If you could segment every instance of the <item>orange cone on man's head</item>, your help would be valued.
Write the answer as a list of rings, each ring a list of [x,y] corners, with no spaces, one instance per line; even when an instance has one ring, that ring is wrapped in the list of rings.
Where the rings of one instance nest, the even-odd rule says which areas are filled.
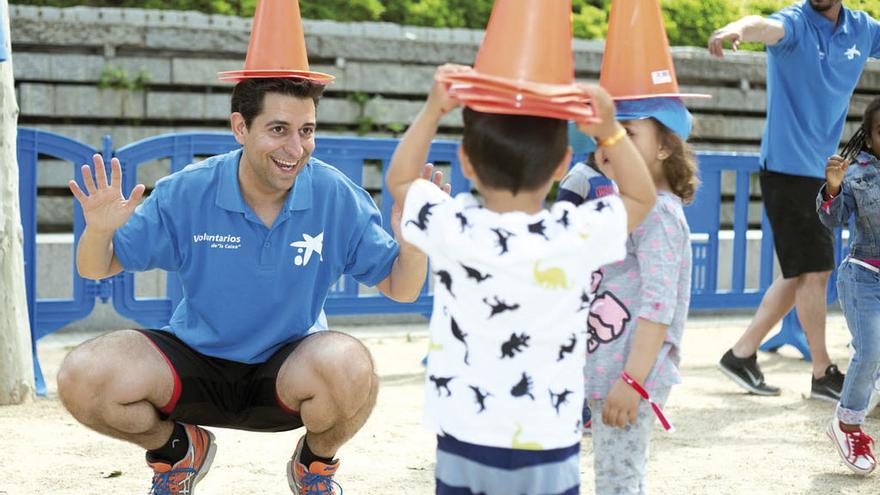
[[[334,76],[308,70],[309,66],[298,0],[260,0],[257,4],[244,69],[242,70],[222,72],[218,74],[221,81],[237,82],[251,78],[296,78],[308,80],[317,84],[327,84],[333,81]]]
[[[571,21],[571,0],[496,0],[474,67],[481,74],[526,82],[565,85],[573,84],[574,80]]]
[[[665,29],[659,0],[612,0],[605,48],[600,73],[600,84],[615,100],[657,97],[708,97],[708,95],[688,94],[680,93],[674,66]]]

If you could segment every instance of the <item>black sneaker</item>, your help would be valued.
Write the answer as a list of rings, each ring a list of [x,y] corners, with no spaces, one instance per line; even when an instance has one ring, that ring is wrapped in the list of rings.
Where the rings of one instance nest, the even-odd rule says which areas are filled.
[[[753,394],[765,396],[777,396],[781,394],[781,390],[777,387],[767,385],[764,381],[764,377],[757,363],[757,352],[748,358],[739,358],[734,355],[731,349],[726,352],[718,363],[718,368],[726,375],[736,383],[748,391]]]
[[[811,398],[825,400],[833,402],[838,402],[842,391],[845,375],[841,373],[836,365],[832,364],[827,367],[824,377],[817,379],[812,377]]]

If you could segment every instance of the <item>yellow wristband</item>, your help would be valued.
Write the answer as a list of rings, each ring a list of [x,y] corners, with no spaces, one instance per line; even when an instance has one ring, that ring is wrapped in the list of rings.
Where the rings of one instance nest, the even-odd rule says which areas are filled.
[[[622,126],[618,125],[618,130],[612,135],[607,138],[603,139],[597,139],[597,146],[600,147],[607,148],[613,146],[621,141],[627,134],[626,129]]]

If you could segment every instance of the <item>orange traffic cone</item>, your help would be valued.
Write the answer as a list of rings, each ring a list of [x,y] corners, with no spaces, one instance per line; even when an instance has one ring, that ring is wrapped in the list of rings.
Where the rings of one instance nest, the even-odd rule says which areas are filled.
[[[450,85],[450,93],[468,107],[482,112],[532,115],[582,121],[596,121],[595,114],[584,89],[575,84],[574,73],[571,22],[571,0],[496,0],[473,70],[438,73],[438,80]]]
[[[600,73],[600,84],[615,100],[657,97],[710,97],[710,95],[680,93],[674,66],[664,25],[659,0],[612,0],[605,48]]]
[[[334,76],[309,70],[309,66],[298,0],[259,0],[256,7],[244,70],[219,72],[218,76],[221,81],[236,82],[251,78],[298,78],[324,85],[334,81]]]

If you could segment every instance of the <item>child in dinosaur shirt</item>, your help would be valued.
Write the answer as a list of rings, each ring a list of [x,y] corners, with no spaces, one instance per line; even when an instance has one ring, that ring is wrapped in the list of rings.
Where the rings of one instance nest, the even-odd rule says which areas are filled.
[[[638,224],[654,203],[655,193],[644,163],[615,119],[614,106],[606,92],[594,85],[587,88],[603,122],[580,127],[585,133],[596,136],[603,150],[625,166],[616,171],[620,195],[582,203],[557,203],[548,211],[542,205],[551,185],[565,174],[570,160],[565,121],[538,117],[480,113],[465,107],[463,140],[459,155],[463,174],[473,181],[483,200],[482,204],[468,192],[451,198],[429,181],[417,180],[441,116],[457,105],[441,85],[435,84],[425,105],[396,150],[385,181],[397,204],[403,204],[402,238],[427,254],[436,278],[425,396],[425,422],[438,436],[436,471],[437,493],[528,494],[577,494],[579,489],[580,424],[586,336],[583,323],[589,304],[591,273],[601,265],[623,258],[627,231]],[[448,66],[438,70],[457,70]]]

